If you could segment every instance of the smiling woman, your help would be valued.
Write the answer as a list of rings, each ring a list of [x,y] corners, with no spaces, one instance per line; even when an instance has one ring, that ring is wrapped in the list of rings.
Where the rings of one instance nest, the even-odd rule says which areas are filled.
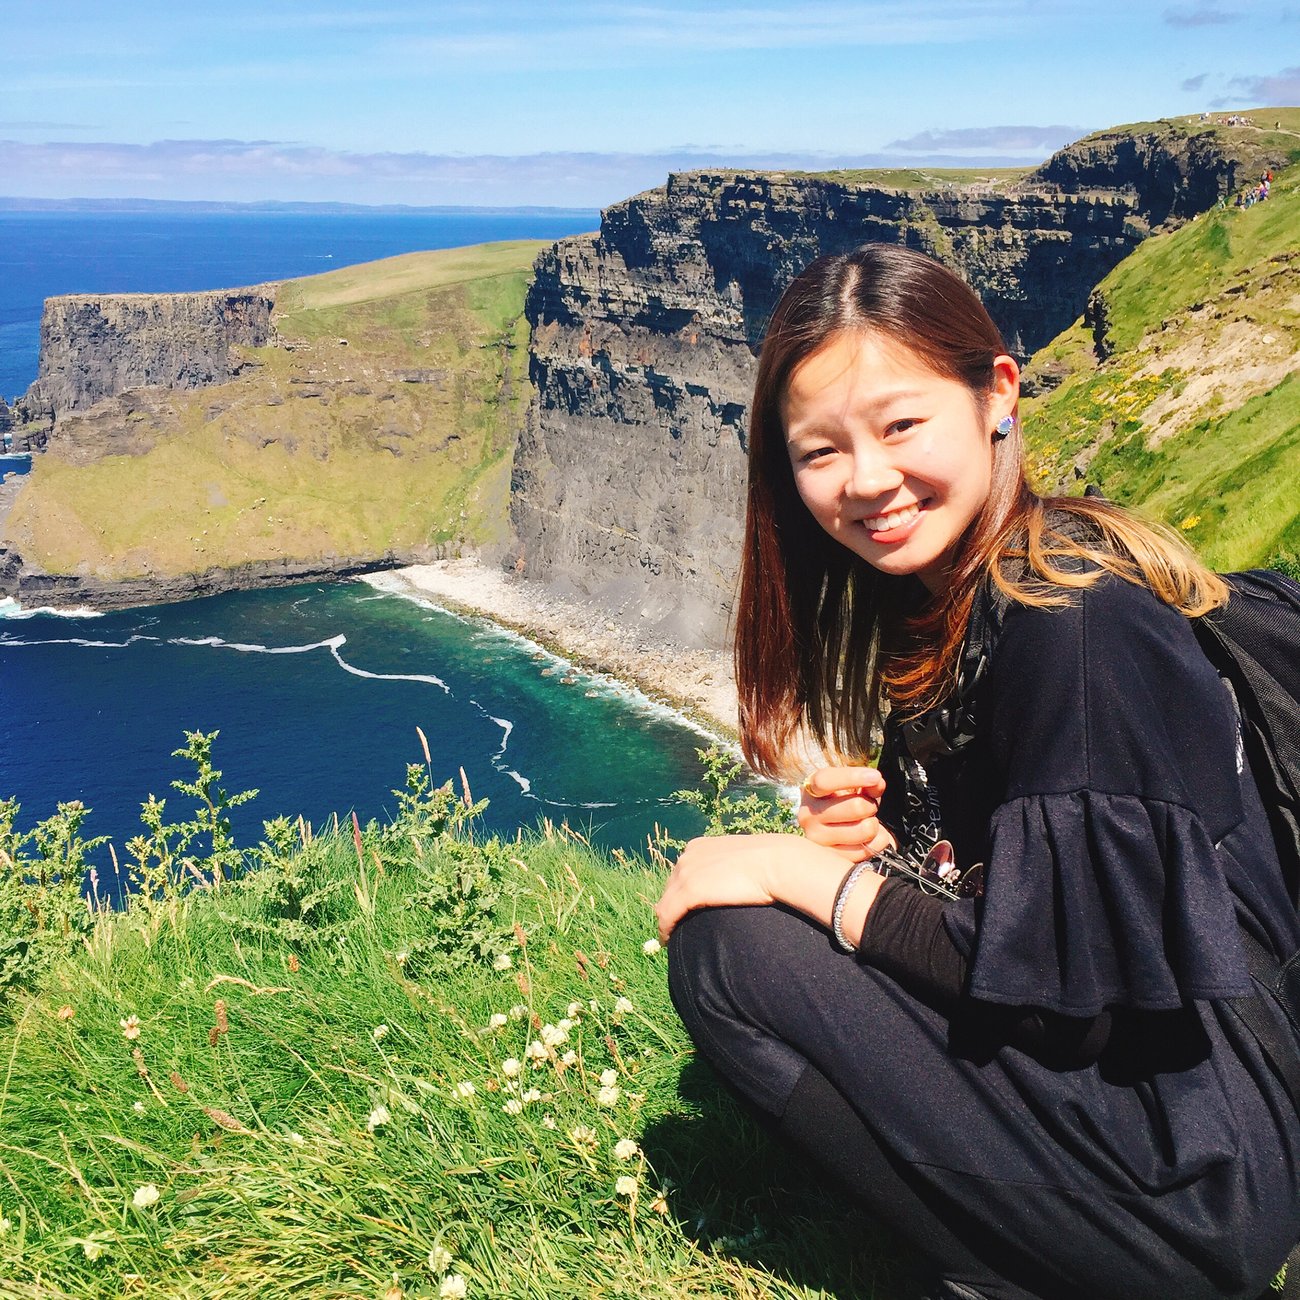
[[[1154,1300],[1258,1297],[1300,1236],[1300,1118],[1255,1038],[1234,1018],[1232,1001],[1252,994],[1239,923],[1283,961],[1300,948],[1300,930],[1259,793],[1239,754],[1234,707],[1189,624],[1225,601],[1227,587],[1179,543],[1100,500],[1040,499],[1025,480],[1015,364],[973,292],[937,263],[900,247],[875,245],[813,263],[782,297],[764,342],[751,417],[749,497],[735,640],[743,747],[758,769],[785,773],[808,738],[836,758],[805,780],[798,836],[732,836],[693,840],[679,857],[657,909],[675,1004],[699,1049],[753,1107],[935,1266],[935,1295],[950,1300]],[[879,767],[863,766],[883,720]]]

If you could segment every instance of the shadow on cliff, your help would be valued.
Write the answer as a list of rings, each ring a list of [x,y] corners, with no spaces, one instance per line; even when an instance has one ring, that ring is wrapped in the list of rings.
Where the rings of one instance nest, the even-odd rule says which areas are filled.
[[[681,1073],[679,1089],[684,1111],[651,1124],[642,1135],[642,1148],[668,1192],[670,1212],[684,1234],[710,1253],[726,1256],[835,1300],[908,1300],[919,1293],[915,1262],[905,1247],[873,1224],[868,1213],[828,1186],[824,1175],[773,1134],[767,1133],[740,1105],[708,1064],[694,1059]]]

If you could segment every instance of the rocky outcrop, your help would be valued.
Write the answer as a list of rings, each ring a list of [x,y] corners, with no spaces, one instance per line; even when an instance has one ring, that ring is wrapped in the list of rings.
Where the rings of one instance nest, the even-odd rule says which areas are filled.
[[[931,253],[958,271],[980,295],[1013,350],[1026,357],[1080,317],[1093,287],[1157,225],[1209,206],[1260,159],[1249,139],[1235,151],[1177,130],[1155,129],[1150,134],[1116,133],[1081,140],[1015,186],[976,185],[922,192],[806,176],[728,172],[690,172],[605,211],[599,234],[567,239],[540,258],[528,300],[534,397],[517,447],[511,501],[519,572],[606,603],[689,643],[716,646],[725,636],[741,534],[747,410],[759,341],[778,296],[796,273],[816,257],[875,241],[897,242]]]
[[[224,383],[239,371],[236,347],[261,347],[273,338],[274,285],[253,288],[188,294],[64,296],[47,299],[42,314],[39,376],[19,403],[19,419],[29,423],[54,422],[70,412],[85,411],[101,400],[141,386],[184,390]]]
[[[1143,129],[1131,128],[1098,132],[1063,148],[1030,176],[1030,183],[1055,187],[1067,194],[1128,189],[1145,219],[1152,226],[1188,219],[1258,179],[1265,169],[1279,170],[1292,162],[1291,151],[1279,144],[1276,138],[1248,128],[1227,130],[1165,122]]]

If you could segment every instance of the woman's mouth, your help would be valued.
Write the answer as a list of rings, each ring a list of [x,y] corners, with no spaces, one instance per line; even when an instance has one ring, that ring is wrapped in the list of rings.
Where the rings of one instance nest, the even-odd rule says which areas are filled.
[[[921,515],[924,502],[919,502],[895,511],[861,520],[862,525],[872,536],[873,541],[888,543],[905,540],[912,532]]]

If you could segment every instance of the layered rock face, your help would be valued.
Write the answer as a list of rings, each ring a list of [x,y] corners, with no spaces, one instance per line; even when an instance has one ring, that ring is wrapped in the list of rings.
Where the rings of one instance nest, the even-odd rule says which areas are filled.
[[[533,329],[531,374],[536,393],[517,451],[511,506],[522,573],[591,595],[688,643],[718,644],[725,634],[740,542],[745,472],[745,427],[757,349],[768,317],[785,285],[812,259],[872,241],[895,242],[923,250],[954,266],[977,289],[1014,349],[1029,354],[1079,316],[1091,286],[1134,247],[1146,231],[1136,200],[1126,192],[1066,196],[980,192],[915,193],[775,175],[692,173],[606,211],[599,235],[565,240],[540,259],[527,309]]]
[[[786,284],[815,257],[872,242],[900,243],[934,255],[959,272],[977,291],[1013,350],[1025,358],[1071,324],[1085,309],[1091,289],[1155,227],[1203,210],[1262,165],[1264,154],[1248,132],[1237,139],[1164,127],[1096,135],[1070,146],[1015,186],[978,185],[924,192],[795,175],[705,172],[671,176],[667,184],[606,210],[599,235],[564,240],[539,259],[526,310],[532,327],[531,376],[536,392],[517,448],[511,504],[520,573],[593,597],[688,644],[719,644],[725,636],[741,540],[747,409],[764,325]]]
[[[19,405],[20,419],[56,421],[68,413],[86,410],[102,399],[142,386],[186,390],[227,382],[238,370],[235,346],[264,347],[273,338],[274,285],[255,288],[173,295],[112,295],[52,297],[45,302],[41,325],[39,375]]]

